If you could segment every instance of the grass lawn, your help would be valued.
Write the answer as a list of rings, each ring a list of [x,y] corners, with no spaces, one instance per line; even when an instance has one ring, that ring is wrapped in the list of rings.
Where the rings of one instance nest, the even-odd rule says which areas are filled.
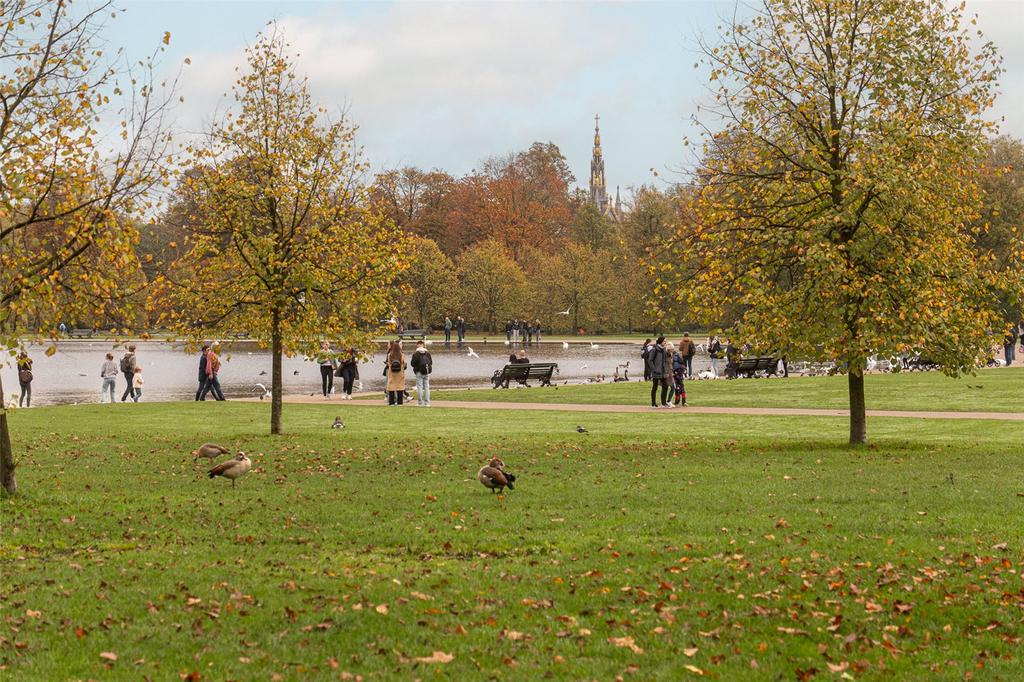
[[[762,679],[1021,678],[1024,628],[1023,422],[873,420],[870,448],[846,448],[847,422],[841,418],[735,417],[714,415],[606,414],[286,405],[287,436],[269,438],[267,404],[228,402],[38,408],[11,414],[21,494],[0,500],[0,678],[26,680],[97,679],[342,679],[362,678],[555,679]],[[207,438],[250,452],[255,469],[233,489],[226,479],[208,480],[187,452]],[[475,481],[476,469],[495,453],[520,477],[515,492],[494,496]],[[773,390],[787,381],[737,383]],[[349,428],[327,428],[339,412]]]
[[[892,410],[1024,412],[1024,368],[1008,368],[980,370],[976,375],[953,379],[938,372],[912,372],[868,375],[865,380],[867,409]],[[846,376],[792,377],[784,379],[747,379],[686,382],[688,401],[695,405],[710,406],[812,408],[848,408],[848,385]],[[554,403],[607,404],[649,404],[650,384],[633,381],[614,384],[560,385],[555,388],[505,389],[478,388],[470,390],[434,391],[431,399]]]

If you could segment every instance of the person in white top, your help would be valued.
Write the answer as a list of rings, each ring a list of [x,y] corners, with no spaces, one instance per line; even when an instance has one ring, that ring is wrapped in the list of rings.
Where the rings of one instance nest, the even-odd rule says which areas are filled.
[[[105,361],[101,369],[102,386],[100,399],[101,403],[106,402],[104,399],[109,390],[110,403],[115,403],[116,379],[120,372],[118,367],[114,360],[113,354],[107,352]]]
[[[142,375],[142,366],[136,366],[132,385],[134,390],[132,398],[134,402],[138,403],[142,395],[142,389],[144,382]]]

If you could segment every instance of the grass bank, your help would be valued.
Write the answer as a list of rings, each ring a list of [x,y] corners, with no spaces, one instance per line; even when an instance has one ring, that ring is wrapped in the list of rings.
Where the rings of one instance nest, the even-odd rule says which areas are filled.
[[[889,410],[1024,412],[1024,368],[981,369],[976,375],[952,379],[938,372],[909,372],[893,374],[870,374],[865,379],[865,390],[868,409]],[[747,379],[686,382],[688,400],[695,405],[737,407],[827,408],[846,409],[848,405],[847,376],[828,376],[806,377],[791,376],[785,379]],[[486,389],[434,391],[431,398],[482,401],[599,404],[649,404],[650,384],[633,381],[612,384],[560,385],[547,388]]]
[[[368,408],[339,405],[288,405],[285,437],[265,436],[268,406],[227,402],[43,408],[11,414],[23,493],[0,501],[1,676],[21,680],[174,678],[209,679],[337,679],[345,673],[371,678],[535,679],[652,678],[785,679],[849,675],[861,679],[980,676],[1012,680],[1024,674],[1019,644],[1024,628],[1024,530],[1019,522],[1024,424],[873,419],[871,448],[844,448],[845,419],[595,414]],[[209,481],[187,452],[208,438],[251,453],[255,470],[234,489],[224,479]],[[474,481],[475,470],[495,453],[520,477],[518,488],[499,499]],[[327,428],[339,412],[349,428]],[[581,419],[591,433],[574,432]]]

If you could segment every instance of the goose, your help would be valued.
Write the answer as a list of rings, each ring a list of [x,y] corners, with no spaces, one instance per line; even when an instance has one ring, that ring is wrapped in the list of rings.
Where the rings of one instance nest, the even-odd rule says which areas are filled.
[[[337,416],[331,426],[332,429],[344,429],[345,425],[342,420],[340,416]]]
[[[239,451],[235,458],[224,462],[211,469],[207,475],[211,480],[217,476],[222,476],[230,479],[234,488],[235,481],[250,471],[251,467],[251,461],[247,455],[243,452]]]
[[[193,456],[193,462],[197,461],[200,456],[212,460],[224,454],[229,454],[229,449],[213,443],[204,443],[191,453]]]
[[[264,384],[260,383],[256,383],[252,390],[254,392],[260,392],[259,399],[263,400],[271,397],[271,393]]]
[[[467,357],[479,358],[479,356],[471,347],[467,347],[468,352],[467,353]]]
[[[496,457],[491,459],[489,464],[481,468],[478,473],[478,479],[485,487],[489,488],[494,492],[503,492],[505,486],[514,491],[514,484],[515,476],[504,471],[504,463],[500,458]]]
[[[582,426],[581,425],[577,425],[575,430],[579,433],[588,433],[588,430]]]

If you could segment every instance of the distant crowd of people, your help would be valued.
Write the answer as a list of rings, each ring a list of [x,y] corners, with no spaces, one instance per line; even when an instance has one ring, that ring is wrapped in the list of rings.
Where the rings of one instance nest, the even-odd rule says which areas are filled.
[[[514,319],[506,321],[505,328],[506,341],[513,344],[517,344],[524,341],[527,344],[540,343],[543,330],[540,321],[536,320],[532,323],[526,320]]]

